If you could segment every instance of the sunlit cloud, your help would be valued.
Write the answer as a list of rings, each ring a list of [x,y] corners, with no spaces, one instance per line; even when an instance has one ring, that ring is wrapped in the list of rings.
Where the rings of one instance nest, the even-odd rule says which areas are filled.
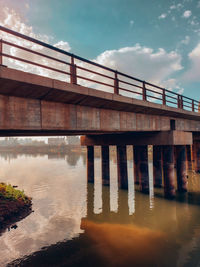
[[[162,14],[157,18],[162,19],[164,19],[168,16],[166,15],[168,14],[164,13]]]
[[[193,13],[189,10],[186,10],[183,14],[184,19],[185,18],[189,18],[192,14]]]
[[[183,78],[188,81],[199,82],[200,80],[199,69],[200,71],[200,42],[188,55],[190,63],[190,67],[188,71],[184,74]]]
[[[174,4],[170,6],[170,10],[178,10],[178,11],[183,8],[183,4],[179,3],[176,5]]]
[[[4,8],[0,10],[0,25],[36,39],[40,40],[46,43],[52,42],[53,38],[50,36],[38,34],[35,33],[32,27],[26,24],[21,16],[14,10],[5,6]],[[53,68],[62,70],[67,71],[66,65],[59,63],[55,61],[49,60],[43,57],[35,55],[36,54],[26,52],[26,51],[9,46],[4,45],[3,52],[13,56],[18,57],[23,59],[27,59],[32,62],[39,62],[43,65],[49,65]],[[52,56],[56,58],[60,59],[64,61],[69,61],[66,56],[62,56],[62,55],[58,53],[43,47],[36,44],[3,32],[1,30],[0,35],[1,39],[9,41],[10,43],[14,43],[20,46],[28,48],[31,50]],[[4,61],[3,64],[8,66],[14,68],[24,71],[26,71],[44,76],[59,77],[55,75],[58,73],[53,73],[47,70],[48,69],[39,68],[36,66],[4,57]],[[71,48],[68,42],[62,40],[52,45],[66,51],[70,51]],[[59,78],[63,79],[61,74]]]
[[[180,42],[185,45],[188,45],[190,41],[190,37],[189,36],[185,36],[185,39],[184,39]]]

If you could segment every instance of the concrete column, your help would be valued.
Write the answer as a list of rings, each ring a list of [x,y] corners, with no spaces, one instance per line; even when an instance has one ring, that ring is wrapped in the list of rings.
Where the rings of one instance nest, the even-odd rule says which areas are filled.
[[[102,181],[103,185],[109,185],[110,183],[110,164],[109,159],[110,161],[109,156],[109,146],[103,146],[101,147],[102,163]]]
[[[192,154],[191,147],[190,145],[186,145],[186,157],[187,165],[187,169],[191,169],[192,167],[192,157],[191,152]]]
[[[162,187],[162,147],[160,146],[153,146],[153,172],[154,182],[154,186],[160,188]]]
[[[195,171],[198,173],[200,173],[200,142],[194,142],[194,157],[195,165],[194,163],[195,167]]]
[[[134,166],[134,171],[133,169],[134,173],[134,178],[135,184],[139,184],[139,159],[138,161],[139,153],[136,145],[135,147],[134,145],[133,150]]]
[[[122,189],[128,189],[128,176],[127,165],[127,161],[126,146],[117,146],[117,161],[118,175],[118,179],[119,187]]]
[[[164,194],[166,198],[173,198],[175,195],[175,188],[174,169],[174,146],[170,145],[171,146],[163,146],[163,164],[164,182]]]
[[[178,191],[181,192],[187,192],[187,180],[186,163],[186,148],[183,144],[182,146],[176,146],[176,153],[177,171],[177,183]]]
[[[140,187],[140,191],[144,193],[149,193],[149,177],[148,160],[148,146],[144,145],[146,146],[138,146],[138,152],[139,158],[138,156],[139,162],[139,171]]]
[[[191,160],[192,166],[192,170],[195,169],[195,152],[194,145],[195,144],[191,145]]]
[[[88,182],[94,183],[94,146],[87,146],[87,172]]]

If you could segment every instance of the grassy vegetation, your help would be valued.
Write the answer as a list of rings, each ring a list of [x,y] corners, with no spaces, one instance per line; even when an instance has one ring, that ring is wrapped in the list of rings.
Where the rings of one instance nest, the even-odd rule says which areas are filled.
[[[10,184],[0,183],[0,198],[9,199],[7,200],[11,199],[10,200],[22,201],[26,204],[30,203],[31,201],[31,199],[26,196],[24,192],[25,191],[23,191],[16,189],[12,186]]]

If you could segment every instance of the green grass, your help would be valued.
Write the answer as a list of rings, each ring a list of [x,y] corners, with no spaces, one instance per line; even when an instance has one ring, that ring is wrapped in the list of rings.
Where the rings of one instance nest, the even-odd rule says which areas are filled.
[[[26,196],[23,190],[22,191],[14,188],[10,184],[0,183],[0,197],[2,197],[6,199],[16,200],[19,201],[23,201],[23,202],[28,204],[29,202],[30,204],[31,199]]]

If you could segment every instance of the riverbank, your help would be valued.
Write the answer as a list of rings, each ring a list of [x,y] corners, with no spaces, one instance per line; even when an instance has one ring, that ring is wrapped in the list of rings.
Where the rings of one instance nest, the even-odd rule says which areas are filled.
[[[8,228],[13,226],[13,224],[27,216],[31,213],[31,209],[32,203],[31,198],[27,197],[24,193],[23,191],[17,189],[10,185],[8,185],[4,183],[0,183],[0,234]]]

